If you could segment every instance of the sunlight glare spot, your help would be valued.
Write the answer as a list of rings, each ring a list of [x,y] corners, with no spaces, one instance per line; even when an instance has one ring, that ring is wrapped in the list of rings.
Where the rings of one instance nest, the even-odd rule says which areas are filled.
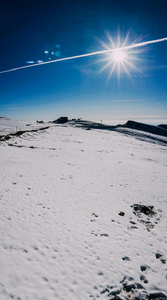
[[[126,55],[124,51],[121,49],[115,49],[117,50],[113,51],[112,56],[114,61],[118,62],[122,62],[126,59]]]
[[[101,41],[100,42],[104,48],[111,51],[111,53],[106,53],[106,59],[100,60],[102,63],[102,61],[106,61],[105,65],[101,68],[100,72],[103,72],[105,69],[110,68],[108,81],[109,80],[114,72],[118,73],[117,74],[117,78],[120,79],[121,75],[121,74],[131,76],[131,71],[139,72],[137,66],[135,66],[134,62],[137,62],[140,58],[136,56],[142,51],[131,49],[135,46],[129,45],[128,44],[129,32],[126,36],[125,39],[121,38],[120,33],[119,31],[117,35],[117,40],[114,42],[109,33],[107,35],[109,43]]]

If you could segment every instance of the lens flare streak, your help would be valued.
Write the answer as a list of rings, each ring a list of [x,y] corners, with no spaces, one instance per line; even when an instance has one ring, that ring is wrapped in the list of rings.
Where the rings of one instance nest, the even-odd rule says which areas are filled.
[[[19,70],[28,68],[33,67],[44,65],[57,62],[69,60],[75,59],[92,56],[94,55],[98,55],[107,53],[111,53],[115,51],[114,47],[113,49],[109,49],[85,54],[74,56],[69,57],[61,58],[54,60],[46,61],[48,62],[37,63],[30,65],[23,66],[10,69],[2,71],[0,71],[0,75],[1,74],[7,73]],[[118,50],[126,50],[135,48],[142,47],[152,44],[162,42],[167,41],[167,37],[159,39],[144,42],[133,44],[126,46],[124,46],[126,41],[124,43],[122,47],[118,48],[116,48],[118,52]],[[111,43],[113,43],[112,41],[111,39]]]

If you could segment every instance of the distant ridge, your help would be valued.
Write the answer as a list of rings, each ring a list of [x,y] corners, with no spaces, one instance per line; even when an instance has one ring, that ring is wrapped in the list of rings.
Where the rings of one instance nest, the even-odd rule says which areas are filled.
[[[167,130],[167,125],[165,124],[160,124],[162,125],[158,125],[158,127],[162,128]]]
[[[167,137],[167,129],[166,129],[163,127],[159,125],[159,126],[150,125],[142,123],[140,123],[135,121],[129,120],[126,124],[122,125],[120,125],[118,126],[129,128],[143,131],[158,135],[164,136]],[[166,127],[167,127],[167,125],[162,125]]]
[[[138,122],[130,120],[126,122],[128,123],[123,124],[115,125],[117,126],[103,124],[89,121],[81,120],[83,121],[74,121],[75,126],[80,126],[87,129],[96,129],[111,130],[113,131],[119,129],[119,130],[125,128],[137,130],[142,131],[146,133],[149,133],[162,136],[167,137],[167,129],[164,128],[167,127],[167,125],[162,125],[156,126]]]

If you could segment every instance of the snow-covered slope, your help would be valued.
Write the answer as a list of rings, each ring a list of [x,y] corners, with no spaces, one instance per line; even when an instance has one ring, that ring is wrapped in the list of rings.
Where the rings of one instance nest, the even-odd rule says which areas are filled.
[[[166,220],[167,194],[166,182],[167,176],[166,146],[136,139],[132,136],[127,136],[115,131],[86,130],[66,125],[47,129],[37,132],[29,132],[0,143],[0,174],[1,178],[0,201],[1,218],[0,223],[0,268],[1,272],[0,287],[0,299],[45,300],[58,299],[62,300],[111,299],[166,299],[167,267],[166,263],[167,255],[167,224]]]
[[[0,117],[0,137],[2,137],[2,136],[15,133],[19,131],[30,131],[39,128],[46,127],[46,124],[48,125],[48,123],[42,123],[38,123],[34,121],[32,122],[28,122],[19,120],[9,119],[11,118]]]

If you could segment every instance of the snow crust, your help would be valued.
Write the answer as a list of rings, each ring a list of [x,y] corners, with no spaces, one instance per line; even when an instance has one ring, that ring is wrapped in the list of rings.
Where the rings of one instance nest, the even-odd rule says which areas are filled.
[[[153,144],[146,140],[142,141],[115,131],[86,130],[66,125],[53,127],[37,132],[28,132],[18,137],[13,137],[9,140],[0,142],[0,174],[1,178],[0,201],[1,218],[0,223],[0,268],[1,272],[0,287],[0,299],[43,300],[61,299],[59,300],[114,299],[107,291],[121,288],[121,281],[125,278],[133,278],[134,283],[140,283],[147,293],[160,292],[166,295],[167,271],[166,259],[167,247],[167,218],[166,214],[167,200],[167,176],[166,145]],[[134,214],[133,204],[141,204],[147,206],[154,206],[155,215]],[[121,299],[133,299],[133,293],[128,294],[122,293]],[[145,299],[141,295],[139,299]]]

